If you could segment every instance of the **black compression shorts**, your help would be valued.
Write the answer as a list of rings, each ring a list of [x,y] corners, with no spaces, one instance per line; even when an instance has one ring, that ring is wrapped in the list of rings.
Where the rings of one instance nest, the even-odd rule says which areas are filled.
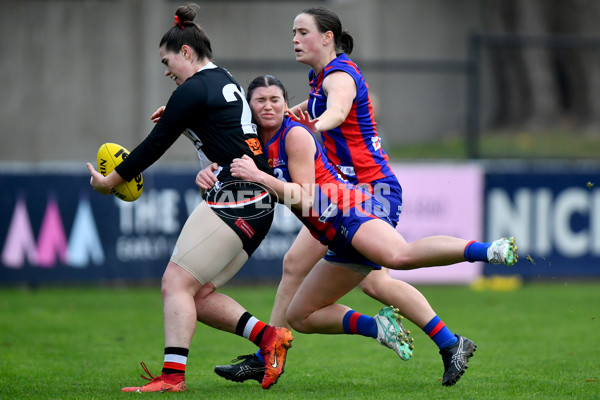
[[[249,256],[256,250],[268,232],[273,220],[275,202],[273,197],[267,190],[257,183],[242,181],[232,181],[224,183],[218,181],[213,188],[204,194],[204,199],[208,205],[227,225],[233,229],[243,242],[244,249]]]

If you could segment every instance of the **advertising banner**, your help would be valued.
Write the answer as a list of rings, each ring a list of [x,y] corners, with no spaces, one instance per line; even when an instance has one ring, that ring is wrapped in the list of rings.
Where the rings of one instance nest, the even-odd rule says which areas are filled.
[[[403,187],[403,208],[397,229],[409,243],[428,236],[448,235],[471,240],[483,240],[483,212],[484,172],[478,164],[437,164],[429,165],[407,164],[392,164],[393,169]],[[450,266],[428,268],[406,271],[390,271],[391,276],[412,283],[446,283],[450,284],[469,283],[477,279],[482,273],[483,264],[465,262]]]
[[[463,238],[488,241],[506,235],[515,235],[519,249],[519,262],[511,268],[480,263],[470,263],[408,271],[391,271],[392,276],[414,284],[461,284],[473,282],[482,275],[517,274],[534,279],[600,277],[600,169],[583,170],[538,168],[534,170],[487,171],[479,164],[446,164],[429,165],[411,164],[392,164],[403,188],[403,209],[397,229],[409,243],[431,235],[449,235]],[[202,198],[194,182],[196,171],[192,169],[158,169],[144,173],[144,193],[136,202],[128,203],[111,196],[103,196],[90,189],[88,172],[78,166],[73,173],[63,168],[27,168],[0,170],[0,284],[84,281],[133,281],[160,279],[185,220]],[[275,219],[269,235],[234,279],[249,282],[279,279],[284,256],[302,225],[288,209],[278,204],[275,211]]]
[[[47,282],[157,279],[162,276],[180,231],[188,215],[201,200],[200,191],[194,184],[195,170],[149,172],[144,174],[144,192],[138,200],[130,203],[122,201],[113,196],[103,196],[91,190],[88,172],[81,168],[81,173],[31,171],[5,172],[0,175],[0,185],[11,190],[3,190],[0,199],[0,282],[18,282],[32,284]],[[295,217],[282,206],[277,206],[275,222],[267,238],[235,278],[242,279],[277,279],[281,273],[281,260],[301,227]]]
[[[544,279],[600,277],[600,170],[593,168],[586,169],[580,168],[555,166],[526,171],[489,171],[486,175],[486,237],[491,238],[510,234],[516,237],[520,255],[518,264],[512,269],[500,266],[486,265],[484,274],[519,274],[526,278],[540,278]]]

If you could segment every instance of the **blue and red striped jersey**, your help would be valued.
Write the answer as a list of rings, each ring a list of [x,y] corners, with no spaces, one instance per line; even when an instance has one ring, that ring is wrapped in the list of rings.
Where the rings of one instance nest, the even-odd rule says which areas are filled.
[[[310,231],[313,236],[325,245],[330,244],[338,231],[344,215],[354,211],[354,207],[363,203],[372,197],[361,188],[355,186],[343,178],[327,159],[320,144],[313,138],[317,149],[314,156],[315,176],[315,184],[314,203],[311,210],[300,210],[291,208],[295,214]],[[278,132],[265,145],[269,165],[273,168],[275,177],[286,182],[292,181],[288,166],[288,158],[285,147],[285,141],[290,129],[296,126],[306,129],[304,126],[286,117]]]
[[[338,127],[321,133],[326,157],[340,170],[352,184],[369,184],[374,181],[395,175],[388,164],[389,158],[382,148],[376,128],[376,123],[373,116],[373,111],[368,92],[368,87],[361,72],[356,64],[343,53],[329,63],[317,76],[311,68],[309,72],[310,91],[309,95],[308,108],[309,113],[313,119],[318,117],[326,111],[327,97],[322,88],[323,82],[327,75],[336,71],[343,71],[349,74],[356,83],[357,93],[350,112],[345,121]]]

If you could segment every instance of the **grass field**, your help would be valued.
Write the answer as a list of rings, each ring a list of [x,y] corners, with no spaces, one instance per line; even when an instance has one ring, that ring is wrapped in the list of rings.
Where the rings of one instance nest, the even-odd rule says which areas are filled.
[[[223,380],[213,373],[213,365],[227,363],[237,355],[254,352],[254,345],[242,338],[199,325],[191,349],[187,372],[188,392],[161,396],[210,399],[417,399],[600,399],[600,283],[577,283],[528,284],[512,292],[474,291],[467,287],[419,287],[451,330],[476,340],[478,348],[467,372],[455,387],[441,387],[442,362],[435,346],[420,329],[407,322],[415,340],[414,358],[404,363],[392,352],[371,339],[355,336],[297,335],[286,365],[286,372],[271,390],[263,391],[255,381],[238,384]],[[159,287],[122,289],[90,288],[51,288],[36,290],[0,289],[0,399],[124,399],[141,395],[120,392],[120,387],[141,384],[139,361],[145,361],[152,373],[159,374],[162,366],[163,348],[162,306]],[[273,286],[259,287],[232,287],[224,290],[242,303],[259,318],[267,320],[275,291]],[[355,290],[342,300],[363,313],[374,314],[381,306]],[[143,394],[151,399],[162,394]]]

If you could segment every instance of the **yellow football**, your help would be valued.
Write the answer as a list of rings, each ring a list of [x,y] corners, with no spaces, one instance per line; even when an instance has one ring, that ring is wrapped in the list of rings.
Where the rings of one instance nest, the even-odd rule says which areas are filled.
[[[106,176],[112,172],[115,168],[118,165],[129,155],[129,151],[120,145],[113,143],[106,143],[99,147],[97,154],[97,162],[98,170],[102,175]],[[141,196],[143,189],[143,179],[142,174],[140,174],[131,180],[115,187],[113,194],[118,198],[124,201],[131,202],[136,200]]]

